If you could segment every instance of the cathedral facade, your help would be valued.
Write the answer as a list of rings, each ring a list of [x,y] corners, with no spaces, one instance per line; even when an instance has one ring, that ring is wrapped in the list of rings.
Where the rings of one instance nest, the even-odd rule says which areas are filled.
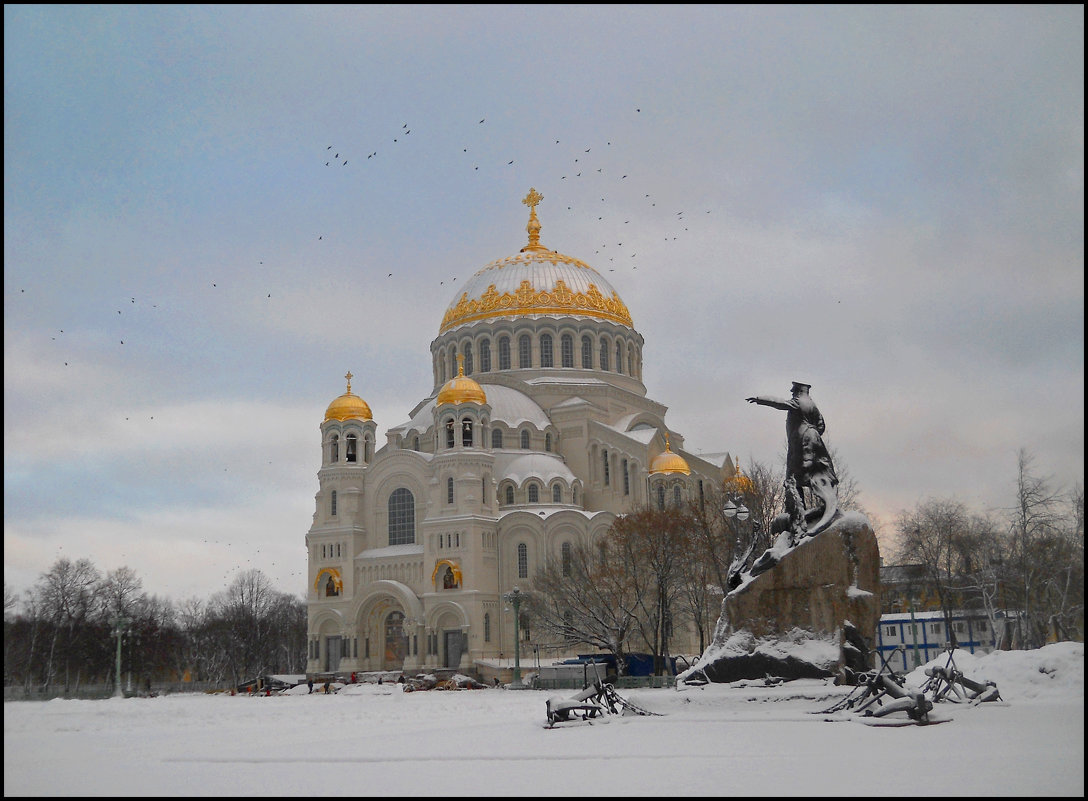
[[[474,273],[446,310],[431,348],[434,391],[414,408],[408,421],[389,428],[380,447],[371,409],[351,388],[330,403],[320,427],[322,448],[313,524],[308,533],[308,672],[421,671],[452,669],[472,674],[480,661],[513,656],[516,626],[503,596],[515,589],[528,590],[534,573],[549,560],[569,559],[570,549],[604,535],[616,517],[649,503],[660,507],[702,497],[735,471],[728,454],[700,457],[683,450],[683,438],[664,424],[666,406],[647,397],[642,380],[643,340],[615,289],[590,265],[542,246],[536,208],[542,197],[532,189],[523,202],[529,207],[528,244],[514,255],[498,259]],[[520,627],[522,654],[533,644],[531,629]]]

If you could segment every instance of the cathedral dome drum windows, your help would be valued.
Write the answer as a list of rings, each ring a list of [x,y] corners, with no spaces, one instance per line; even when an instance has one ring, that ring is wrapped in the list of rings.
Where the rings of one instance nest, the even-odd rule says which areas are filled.
[[[413,493],[406,488],[401,487],[393,491],[389,497],[388,506],[388,517],[389,545],[415,544],[415,505]]]

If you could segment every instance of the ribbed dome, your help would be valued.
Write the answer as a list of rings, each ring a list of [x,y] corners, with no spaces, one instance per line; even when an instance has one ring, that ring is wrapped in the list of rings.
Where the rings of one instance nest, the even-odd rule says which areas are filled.
[[[684,475],[690,475],[691,471],[689,466],[684,458],[678,454],[672,452],[669,443],[668,437],[666,435],[666,448],[652,460],[649,470],[650,474],[667,474],[680,473]]]
[[[347,380],[347,391],[332,401],[327,408],[324,421],[335,420],[341,421],[349,419],[373,420],[371,410],[366,402],[360,397],[351,392],[351,381],[352,375],[349,371],[345,376]]]
[[[458,354],[458,376],[447,382],[439,392],[436,401],[436,405],[441,405],[449,403],[455,404],[468,402],[480,404],[487,404],[487,398],[481,386],[471,378],[464,376],[463,367],[464,355]]]
[[[455,298],[446,311],[440,327],[440,334],[463,324],[489,319],[527,315],[578,315],[608,320],[633,327],[629,311],[612,286],[593,268],[581,261],[541,246],[539,242],[540,225],[536,218],[535,205],[543,198],[532,189],[523,202],[530,206],[529,244],[517,254],[493,261],[471,277],[459,297]]]

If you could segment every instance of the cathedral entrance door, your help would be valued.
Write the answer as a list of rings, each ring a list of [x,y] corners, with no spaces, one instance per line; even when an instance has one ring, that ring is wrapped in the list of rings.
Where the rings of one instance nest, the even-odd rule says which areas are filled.
[[[455,669],[459,667],[461,659],[463,643],[463,636],[460,630],[444,631],[445,645],[445,667]]]
[[[387,670],[401,670],[407,651],[408,641],[403,629],[404,615],[401,611],[394,611],[387,615],[384,626],[384,649],[382,669]]]
[[[333,637],[326,637],[326,671],[330,672],[334,672],[338,670],[341,656],[341,636],[335,636]]]

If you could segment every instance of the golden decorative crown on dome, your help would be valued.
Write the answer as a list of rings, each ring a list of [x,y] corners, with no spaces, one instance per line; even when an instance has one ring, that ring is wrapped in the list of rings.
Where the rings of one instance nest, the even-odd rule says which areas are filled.
[[[465,376],[463,367],[464,355],[458,353],[458,375],[446,383],[437,395],[436,405],[467,403],[487,404],[486,396],[481,386],[473,379]]]
[[[666,442],[665,451],[661,452],[652,460],[649,471],[650,474],[666,474],[679,473],[685,475],[690,475],[691,471],[689,465],[683,457],[671,451],[668,434],[665,438]]]
[[[347,380],[347,391],[332,401],[327,408],[324,421],[335,420],[342,421],[348,419],[373,420],[371,410],[366,402],[360,397],[351,392],[351,382],[352,374],[350,370],[345,376]]]
[[[629,311],[616,292],[600,274],[586,263],[539,245],[540,224],[536,214],[536,206],[544,197],[532,187],[522,202],[530,208],[530,218],[527,227],[529,242],[518,254],[493,261],[470,278],[462,295],[447,308],[440,327],[440,333],[463,324],[493,318],[527,315],[568,314],[600,318],[633,327]]]

